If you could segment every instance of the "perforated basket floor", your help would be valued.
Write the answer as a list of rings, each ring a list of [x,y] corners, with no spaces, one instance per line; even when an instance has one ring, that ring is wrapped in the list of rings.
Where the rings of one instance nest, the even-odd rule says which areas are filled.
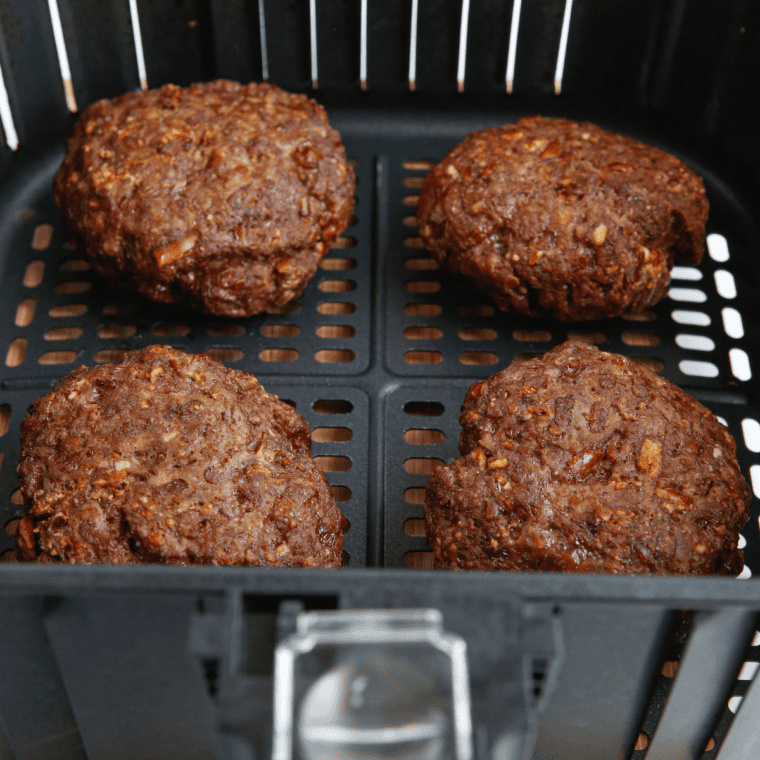
[[[62,146],[35,162],[18,155],[19,172],[6,187],[0,210],[0,258],[3,292],[0,313],[5,339],[0,370],[0,483],[3,559],[11,560],[12,535],[21,509],[16,480],[19,424],[30,404],[76,366],[116,360],[127,350],[160,342],[211,355],[233,367],[253,372],[269,390],[292,402],[313,428],[313,454],[323,466],[351,526],[344,544],[351,566],[428,567],[430,557],[421,526],[423,488],[433,467],[457,457],[461,400],[470,384],[504,367],[517,356],[540,353],[574,335],[645,364],[690,392],[724,420],[737,441],[740,464],[754,491],[752,515],[743,531],[746,577],[760,573],[760,423],[755,391],[757,370],[753,256],[754,231],[749,214],[720,175],[691,156],[682,156],[704,176],[710,200],[709,251],[700,267],[675,267],[670,297],[643,316],[567,326],[547,320],[524,320],[501,314],[484,294],[438,270],[415,233],[414,210],[422,181],[429,167],[470,130],[486,124],[486,119],[451,122],[430,117],[421,137],[419,115],[378,118],[377,127],[335,111],[330,120],[342,133],[358,179],[355,219],[326,258],[302,297],[279,314],[236,320],[214,319],[157,305],[106,285],[66,243],[49,182],[62,157]],[[522,114],[503,114],[503,123]],[[678,154],[677,145],[659,145]]]

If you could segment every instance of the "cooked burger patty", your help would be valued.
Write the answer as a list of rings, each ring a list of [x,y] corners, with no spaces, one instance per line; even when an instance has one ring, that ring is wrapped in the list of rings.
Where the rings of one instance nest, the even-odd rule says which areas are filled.
[[[698,264],[703,254],[708,204],[701,179],[676,157],[625,136],[606,132],[590,124],[532,116],[497,129],[486,129],[470,134],[431,171],[425,181],[417,209],[418,233],[435,258],[454,272],[468,276],[491,295],[500,309],[529,316],[547,314],[561,321],[589,320],[641,311],[665,297],[675,255],[686,264]]]
[[[78,369],[62,380],[55,390],[38,400],[22,423],[19,477],[25,506],[16,544],[18,559],[43,562],[144,563],[339,567],[345,523],[322,471],[310,457],[310,429],[305,420],[288,405],[266,392],[251,374],[230,369],[204,355],[188,355],[168,347],[156,346],[127,354],[121,363]]]
[[[426,532],[438,568],[569,571],[619,573],[683,574],[739,573],[744,563],[738,547],[738,531],[749,515],[750,492],[736,461],[734,439],[712,413],[673,384],[625,358],[578,342],[566,342],[539,358],[518,362],[469,388],[461,416],[460,458],[432,474],[427,486],[425,510]]]
[[[238,317],[276,309],[300,295],[330,245],[350,221],[354,200],[355,179],[337,131],[330,129],[324,108],[304,96],[287,93],[270,84],[243,85],[223,80],[181,88],[171,86],[97,102],[83,112],[68,143],[65,158],[54,179],[55,196],[72,238],[84,247],[95,269],[120,286],[133,287],[154,301],[183,303],[213,314]]]

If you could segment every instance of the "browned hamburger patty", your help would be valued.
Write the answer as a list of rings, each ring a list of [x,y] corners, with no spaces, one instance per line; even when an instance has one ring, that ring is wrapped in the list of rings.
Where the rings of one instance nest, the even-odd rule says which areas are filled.
[[[738,531],[749,515],[750,492],[736,461],[734,439],[712,413],[674,385],[626,358],[577,342],[566,342],[541,357],[516,363],[469,388],[461,416],[460,459],[435,471],[427,484],[425,512],[426,532],[438,568],[568,571],[619,573],[684,574],[739,573],[744,563],[738,547]]]
[[[83,112],[69,141],[65,158],[54,179],[55,197],[73,239],[81,242],[95,268],[120,286],[133,287],[157,302],[182,302],[213,314],[238,317],[274,310],[300,295],[331,243],[350,222],[354,201],[355,178],[337,132],[330,128],[323,107],[304,96],[287,93],[270,84],[243,85],[223,80],[181,88],[172,86],[97,102]]]
[[[680,160],[647,144],[602,130],[592,124],[532,116],[500,128],[475,131],[451,151],[426,177],[416,212],[420,236],[435,258],[454,272],[468,276],[493,297],[500,309],[530,316],[546,314],[563,321],[594,319],[641,311],[665,297],[674,255],[689,264],[698,264],[703,254],[708,204],[701,179]]]
[[[252,374],[229,369],[204,355],[188,355],[168,347],[155,346],[128,354],[120,364],[78,369],[62,380],[56,389],[36,402],[21,425],[21,458],[18,470],[25,507],[15,546],[19,559],[44,562],[212,564],[225,565],[339,567],[345,523],[322,471],[310,457],[310,426],[291,407],[265,391]]]

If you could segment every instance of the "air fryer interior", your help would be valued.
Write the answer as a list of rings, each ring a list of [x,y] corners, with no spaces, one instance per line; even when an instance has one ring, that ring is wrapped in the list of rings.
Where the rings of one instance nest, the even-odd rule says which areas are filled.
[[[760,431],[757,284],[760,146],[755,135],[759,105],[750,84],[760,71],[760,6],[746,0],[729,3],[639,0],[455,3],[442,0],[273,4],[262,0],[164,0],[91,3],[74,0],[0,0],[0,64],[8,106],[0,109],[5,143],[0,151],[0,320],[5,336],[0,358],[0,499],[2,559],[12,560],[13,531],[22,509],[16,482],[19,425],[29,405],[75,367],[116,360],[126,351],[158,342],[205,353],[253,374],[307,418],[313,430],[313,448],[351,525],[344,542],[349,567],[333,575],[301,571],[176,569],[44,568],[3,565],[2,584],[16,594],[65,594],[72,590],[155,589],[221,594],[233,580],[253,610],[261,596],[334,594],[339,606],[394,606],[401,601],[444,605],[474,593],[545,600],[562,607],[567,631],[624,620],[614,635],[629,653],[630,692],[611,735],[620,737],[616,757],[630,756],[641,723],[655,725],[667,688],[658,674],[638,675],[642,662],[659,665],[669,655],[657,637],[672,624],[672,611],[727,600],[751,606],[757,593],[733,588],[742,582],[712,579],[596,578],[525,574],[455,575],[404,570],[431,566],[421,525],[423,489],[432,468],[457,456],[460,406],[467,387],[519,357],[545,351],[569,337],[579,337],[651,367],[692,394],[725,421],[737,442],[739,462],[753,489],[752,514],[743,530],[746,578],[760,576]],[[153,303],[107,285],[66,241],[50,185],[77,112],[98,98],[171,82],[182,85],[218,77],[270,81],[323,102],[358,174],[355,219],[327,256],[301,298],[280,313],[244,319],[217,319]],[[426,171],[469,132],[537,113],[587,120],[656,145],[684,159],[703,177],[711,205],[707,253],[699,268],[676,266],[669,298],[637,318],[569,324],[505,316],[484,294],[439,270],[416,236],[414,209]],[[539,732],[539,747],[562,746],[576,719],[570,682],[559,688],[550,719]],[[586,695],[588,711],[604,704],[627,676],[617,672]],[[66,688],[83,733],[76,691]],[[408,596],[423,583],[429,594]]]
[[[96,11],[85,3],[58,3],[59,19],[41,2],[35,15],[17,13],[0,46],[17,151],[4,150],[1,255],[6,295],[0,307],[8,345],[2,375],[7,433],[3,440],[2,494],[14,494],[18,423],[30,403],[75,366],[115,360],[125,351],[158,342],[206,353],[258,376],[267,388],[292,401],[315,429],[314,448],[352,525],[345,545],[353,566],[427,566],[420,521],[422,490],[432,468],[457,456],[459,409],[468,385],[522,356],[542,352],[573,335],[646,364],[696,396],[726,421],[738,443],[741,467],[750,479],[760,446],[753,368],[756,186],[748,166],[760,160],[760,149],[737,160],[749,104],[733,81],[751,51],[740,15],[685,3],[544,4],[540,9],[515,5],[489,8],[390,4],[381,11],[345,3],[271,9],[242,2],[105,4]],[[245,80],[263,76],[289,89],[306,91],[327,105],[332,124],[340,130],[359,179],[354,221],[327,256],[302,298],[279,314],[225,321],[155,304],[108,286],[66,242],[49,186],[77,108],[126,89],[225,76]],[[538,112],[589,119],[657,145],[687,161],[704,179],[711,205],[707,254],[700,268],[676,266],[669,299],[636,318],[566,325],[542,319],[528,320],[500,313],[484,294],[439,270],[416,236],[414,210],[422,181],[429,168],[470,131]],[[744,534],[747,576],[760,560],[757,499]],[[19,516],[18,494],[4,502],[5,521]]]

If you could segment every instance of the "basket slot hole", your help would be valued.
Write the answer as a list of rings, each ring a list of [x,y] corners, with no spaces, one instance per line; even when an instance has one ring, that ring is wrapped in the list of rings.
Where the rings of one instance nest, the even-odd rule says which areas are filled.
[[[496,364],[499,360],[498,354],[491,352],[464,352],[459,356],[459,360],[463,365],[486,366]]]
[[[754,677],[760,667],[760,663],[755,661],[744,661],[737,680],[751,681]]]
[[[13,504],[18,506],[23,505],[23,497],[20,489],[17,488],[12,492],[11,497],[11,501]]]
[[[700,281],[704,276],[700,270],[694,267],[682,266],[674,266],[671,271],[671,278],[676,279],[690,281]]]
[[[213,325],[208,327],[207,332],[210,335],[216,337],[240,337],[245,335],[245,328],[241,325]]]
[[[29,263],[25,270],[23,281],[23,285],[28,288],[38,287],[41,283],[43,279],[45,266],[43,261],[38,260]]]
[[[356,259],[348,257],[343,258],[323,258],[320,263],[320,268],[326,271],[344,271],[356,268],[357,264]]]
[[[241,360],[244,354],[242,350],[238,348],[217,347],[219,348],[211,348],[206,350],[205,353],[213,359],[220,362],[235,362]]]
[[[679,370],[684,374],[690,376],[712,378],[719,376],[719,368],[714,364],[709,362],[690,360],[684,360],[679,363]]]
[[[407,473],[415,475],[430,475],[439,467],[443,466],[443,460],[436,458],[407,458],[403,464],[403,468]]]
[[[74,259],[63,262],[60,267],[60,270],[66,272],[82,272],[91,270],[91,265],[86,261],[82,259]]]
[[[435,340],[439,339],[443,336],[443,332],[440,328],[434,327],[422,327],[412,326],[404,329],[404,337],[410,340]]]
[[[354,336],[355,332],[355,327],[348,325],[324,325],[317,328],[316,333],[320,338],[349,338]]]
[[[312,408],[315,413],[322,414],[350,414],[353,410],[353,405],[349,400],[335,399],[319,399],[312,404]]]
[[[658,359],[650,357],[631,357],[631,361],[636,364],[645,367],[655,373],[660,373],[664,368],[664,363]]]
[[[627,321],[638,322],[646,322],[653,321],[657,318],[655,313],[646,309],[645,311],[636,313],[629,313],[622,315],[622,319]]]
[[[15,338],[10,345],[6,357],[6,366],[11,367],[17,367],[24,361],[27,345],[27,338]]]
[[[729,710],[733,713],[737,713],[741,704],[743,700],[743,696],[732,696],[728,701],[728,706]]]
[[[407,281],[404,285],[405,291],[412,293],[438,293],[441,289],[441,283],[437,281]]]
[[[723,263],[729,260],[730,256],[727,240],[723,235],[713,233],[707,236],[707,246],[710,257],[716,262]]]
[[[325,363],[348,363],[354,360],[355,356],[353,351],[345,349],[326,349],[318,351],[315,355],[316,362]]]
[[[576,340],[594,345],[602,345],[606,340],[606,335],[602,332],[594,331],[582,332],[570,331],[566,334],[569,340]]]
[[[76,361],[78,357],[78,353],[75,351],[53,351],[44,353],[38,358],[38,363],[42,365],[60,365],[69,364]]]
[[[21,522],[20,518],[14,518],[9,521],[5,526],[5,532],[11,536],[15,536],[17,532],[18,526]]]
[[[15,553],[15,550],[11,549],[0,554],[0,563],[13,562],[17,562],[18,560]]]
[[[495,308],[488,305],[477,305],[473,306],[462,306],[458,308],[458,315],[467,318],[477,317],[484,318],[492,317],[495,313]]]
[[[26,299],[18,305],[15,320],[15,326],[24,327],[30,325],[34,318],[36,307],[36,303],[35,299]]]
[[[48,330],[44,333],[44,339],[50,341],[71,340],[76,339],[82,336],[83,332],[82,328],[66,327],[61,328],[55,328]]]
[[[299,355],[298,351],[294,349],[266,349],[260,352],[259,357],[262,361],[278,363],[279,362],[292,362],[297,360]]]
[[[637,740],[634,746],[634,751],[639,750],[643,750],[647,748],[649,740],[647,736],[643,732],[638,735]]]
[[[414,445],[436,445],[445,442],[445,435],[443,431],[435,429],[410,429],[404,433],[403,438],[406,443]]]
[[[340,236],[334,240],[331,246],[331,250],[351,248],[356,247],[357,243],[357,239],[353,236]]]
[[[275,314],[283,314],[298,313],[302,310],[301,304],[296,301],[291,301],[279,307],[270,309],[268,313]]]
[[[740,313],[735,309],[731,307],[722,308],[722,319],[725,331],[728,336],[735,339],[739,339],[744,337],[744,332],[743,321]]]
[[[414,159],[407,159],[402,164],[403,168],[412,171],[430,171],[436,164],[435,160],[423,158],[416,158]]]
[[[753,574],[749,566],[745,565],[742,571],[736,578],[738,580],[745,580],[751,578]]]
[[[404,492],[404,501],[411,504],[425,504],[425,488],[413,487],[415,488],[407,488]]]
[[[61,305],[51,308],[48,313],[52,318],[65,318],[78,317],[84,315],[87,310],[87,305],[83,304],[69,304],[67,305]]]
[[[94,360],[99,363],[116,363],[121,361],[127,352],[123,349],[107,349],[96,352],[94,355]]]
[[[405,268],[409,271],[433,271],[439,268],[438,262],[432,258],[409,258],[404,263]]]
[[[137,330],[136,326],[130,325],[112,324],[114,325],[105,325],[98,330],[98,336],[102,339],[110,339],[129,338],[136,334]]]
[[[458,336],[461,340],[470,341],[490,341],[494,340],[499,336],[495,330],[488,328],[468,328],[459,331]]]
[[[546,342],[552,339],[551,332],[544,330],[514,330],[513,335],[514,339],[521,342]]]
[[[331,489],[336,502],[337,503],[343,503],[348,501],[351,497],[351,489],[345,486],[331,486]]]
[[[350,428],[342,427],[320,427],[312,431],[312,440],[315,442],[346,442],[352,439],[353,433]]]
[[[660,341],[659,336],[653,333],[631,332],[624,332],[621,336],[622,341],[627,345],[632,346],[639,346],[650,347],[658,345]]]
[[[299,335],[300,331],[300,326],[295,325],[276,324],[278,325],[266,325],[262,326],[261,331],[262,335],[269,338],[292,337]]]
[[[429,551],[425,552],[415,551],[407,552],[404,556],[404,565],[409,568],[414,569],[433,569],[434,565],[434,560],[433,553]]]
[[[403,183],[404,187],[411,188],[422,188],[424,183],[425,177],[419,176],[408,176],[403,179]]]
[[[404,405],[403,410],[407,415],[418,416],[440,416],[444,413],[445,409],[444,405],[440,402],[422,401],[409,401]]]
[[[417,537],[425,537],[425,523],[424,519],[416,518],[406,519],[404,523],[404,531],[407,535]]]
[[[527,361],[538,358],[542,356],[542,354],[537,352],[520,352],[515,355],[512,362],[518,362]]]
[[[679,663],[678,661],[667,661],[662,664],[661,671],[662,675],[668,678],[675,678],[678,669]]]
[[[351,469],[352,463],[349,457],[342,456],[316,456],[312,458],[324,472],[346,472]]]
[[[317,305],[317,310],[320,314],[327,315],[342,315],[354,313],[356,308],[355,304],[348,302],[325,302]]]
[[[673,320],[680,324],[705,327],[711,325],[711,319],[706,313],[688,310],[674,310],[671,315]]]
[[[694,288],[670,288],[669,295],[672,300],[682,302],[703,303],[708,300],[706,294],[701,290]]]
[[[729,359],[732,373],[739,381],[747,381],[752,378],[749,357],[743,349],[733,348],[729,352]]]
[[[5,403],[0,406],[0,437],[6,435],[9,429],[10,422],[11,408],[9,404]]]
[[[323,292],[335,293],[340,292],[349,292],[355,290],[356,286],[356,282],[352,280],[328,280],[319,282],[318,289]]]
[[[68,295],[81,294],[89,291],[92,287],[92,283],[87,281],[65,281],[67,282],[62,282],[56,285],[54,289],[55,293],[59,295]]]
[[[714,274],[716,289],[720,296],[726,299],[732,299],[736,298],[737,293],[735,280],[732,274],[725,270],[717,270]]]
[[[425,246],[424,242],[421,237],[416,236],[404,239],[403,243],[405,247],[410,248],[424,248]]]
[[[160,324],[155,326],[152,331],[154,336],[159,337],[184,337],[190,334],[190,327],[187,325]]]
[[[36,226],[33,235],[31,246],[34,250],[39,251],[45,250],[51,245],[53,229],[50,224],[44,223]]]
[[[677,345],[684,349],[700,351],[711,351],[715,350],[715,344],[713,340],[708,337],[704,336],[690,334],[678,333],[675,339]]]
[[[104,316],[117,316],[134,313],[138,308],[136,303],[123,302],[125,303],[112,303],[104,305],[102,312]]]
[[[443,361],[443,356],[440,352],[434,351],[409,351],[404,354],[404,359],[407,364],[414,365],[427,365],[438,364]]]
[[[416,216],[407,216],[403,218],[403,225],[409,227],[417,227],[418,225],[417,221]]]
[[[442,306],[435,304],[412,303],[405,306],[404,311],[407,316],[420,316],[431,317],[440,315],[442,311]]]

